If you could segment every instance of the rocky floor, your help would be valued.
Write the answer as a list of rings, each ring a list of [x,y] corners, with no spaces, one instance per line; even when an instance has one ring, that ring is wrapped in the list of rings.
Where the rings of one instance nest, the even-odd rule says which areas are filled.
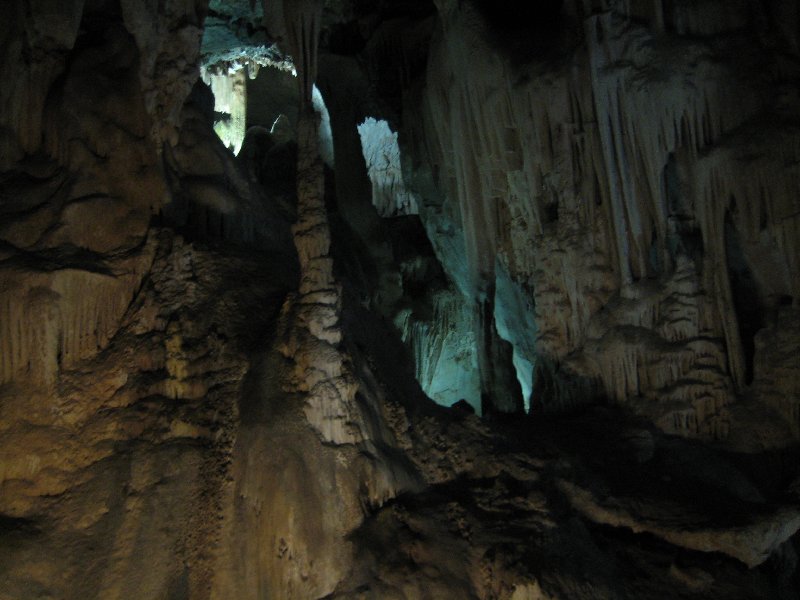
[[[187,241],[169,229],[154,229],[155,259],[116,336],[98,356],[61,373],[48,416],[34,412],[2,430],[5,464],[27,464],[28,471],[4,480],[0,571],[2,598],[112,598],[149,597],[192,598],[265,597],[257,589],[281,580],[288,597],[370,598],[796,598],[796,531],[800,524],[797,446],[744,452],[670,436],[620,408],[597,407],[561,417],[481,420],[466,409],[436,407],[418,389],[406,351],[389,324],[348,296],[343,324],[352,367],[360,382],[360,400],[379,412],[389,429],[360,445],[329,445],[314,434],[295,400],[281,391],[282,365],[275,348],[282,304],[297,275],[278,255]],[[5,386],[3,415],[24,414],[24,394]],[[276,565],[259,554],[276,542]],[[272,575],[271,583],[251,571],[260,565]],[[264,519],[270,514],[287,529]]]

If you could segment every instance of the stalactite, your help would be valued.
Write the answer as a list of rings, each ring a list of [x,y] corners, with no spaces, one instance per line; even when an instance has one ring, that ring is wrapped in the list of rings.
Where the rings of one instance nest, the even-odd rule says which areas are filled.
[[[790,190],[798,185],[794,168],[796,131],[790,130],[760,159],[736,158],[735,151],[753,146],[735,133],[753,136],[749,122],[765,108],[758,84],[723,60],[708,61],[709,46],[696,38],[661,40],[632,18],[644,18],[659,27],[674,26],[677,8],[662,3],[637,2],[584,16],[585,46],[576,50],[569,68],[547,65],[518,69],[475,47],[474,22],[457,11],[441,13],[445,37],[431,52],[427,85],[416,103],[408,106],[416,116],[408,134],[447,198],[441,208],[466,239],[467,258],[443,255],[443,264],[466,266],[465,289],[494,277],[488,256],[501,256],[518,281],[529,281],[534,297],[532,316],[538,324],[537,353],[557,362],[564,361],[615,328],[632,326],[653,334],[655,346],[638,338],[629,341],[634,347],[618,365],[588,366],[598,355],[591,350],[589,363],[575,360],[576,373],[599,382],[608,396],[624,402],[645,396],[650,403],[667,390],[676,403],[691,404],[698,394],[714,399],[695,410],[697,423],[681,430],[692,435],[724,435],[724,396],[733,394],[726,380],[744,385],[746,367],[726,269],[724,222],[730,193],[740,199],[732,218],[737,231],[748,231],[748,245],[781,249],[774,257],[784,273],[797,272],[797,208]],[[630,319],[611,323],[600,310],[616,299],[627,303]],[[685,30],[703,31],[705,15],[683,2],[678,9],[694,20]],[[710,338],[719,350],[705,357],[686,351],[696,340]],[[658,359],[657,347],[665,346],[692,360]],[[786,277],[785,297],[797,298],[796,278]],[[641,295],[654,285],[658,292]]]
[[[510,343],[500,337],[495,323],[495,312],[494,289],[487,293],[485,298],[478,306],[476,330],[477,359],[481,388],[481,408],[484,415],[501,413],[511,414],[523,412],[524,404],[521,390],[513,365],[513,348]]]
[[[4,274],[6,293],[2,294],[0,321],[0,347],[4,348],[0,383],[22,380],[46,386],[55,384],[60,371],[75,367],[79,362],[90,358],[106,347],[113,336],[139,285],[141,277],[153,256],[145,251],[141,256],[128,260],[124,267],[128,272],[117,277],[85,271],[65,269],[49,273],[40,273],[21,283]]]
[[[364,158],[372,187],[372,202],[381,217],[388,217],[418,213],[417,198],[407,187],[403,179],[401,168],[400,150],[397,141],[397,133],[391,131],[386,121],[374,119],[370,117],[358,126]]]
[[[241,66],[232,72],[215,73],[203,70],[203,81],[212,88],[215,104],[214,109],[215,113],[227,116],[223,119],[215,122],[215,130],[225,145],[238,155],[244,140],[246,130],[247,82],[246,74],[247,66]]]
[[[295,360],[297,371],[295,382],[297,390],[306,394],[306,416],[326,440],[338,443],[359,441],[361,434],[353,427],[357,420],[354,403],[356,387],[339,347],[342,338],[339,324],[340,290],[333,274],[333,261],[330,255],[330,234],[324,200],[322,163],[317,148],[317,115],[307,110],[301,115],[298,127],[298,219],[292,228],[300,264],[300,285],[294,309],[295,326],[298,330],[286,355]]]

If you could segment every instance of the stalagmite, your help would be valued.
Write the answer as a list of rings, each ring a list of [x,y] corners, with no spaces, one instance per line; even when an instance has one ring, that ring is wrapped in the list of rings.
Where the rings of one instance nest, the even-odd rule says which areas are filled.
[[[285,347],[286,356],[295,362],[294,390],[304,397],[306,416],[324,440],[337,443],[359,442],[362,434],[358,431],[356,410],[354,402],[357,387],[350,373],[340,347],[342,336],[340,328],[340,287],[333,274],[333,261],[330,251],[330,232],[325,204],[323,164],[319,149],[319,117],[313,109],[312,90],[317,70],[317,48],[322,7],[322,3],[316,0],[288,3],[283,9],[289,45],[297,67],[301,104],[298,120],[297,221],[292,228],[300,265],[300,284],[297,296],[287,308],[291,313],[292,329]]]

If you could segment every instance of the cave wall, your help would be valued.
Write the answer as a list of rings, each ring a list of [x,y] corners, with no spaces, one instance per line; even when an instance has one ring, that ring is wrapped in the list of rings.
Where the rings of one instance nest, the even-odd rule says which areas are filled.
[[[4,597],[122,598],[137,594],[154,597],[197,590],[206,565],[200,542],[214,529],[209,519],[222,472],[219,448],[231,443],[226,429],[236,412],[232,392],[245,367],[243,358],[197,320],[189,324],[179,316],[180,308],[203,302],[198,291],[218,278],[212,265],[194,268],[192,250],[157,233],[150,225],[171,197],[159,155],[163,143],[176,142],[183,103],[195,81],[204,6],[190,2],[11,2],[4,6],[2,75],[9,83],[2,90],[1,164],[2,262],[0,269],[0,335],[2,412],[0,498],[3,527],[0,574]],[[191,577],[185,567],[187,561],[197,564]]]
[[[251,349],[258,345],[297,274],[288,223],[252,189],[212,130],[213,97],[193,87],[197,80],[204,2],[103,2],[13,2],[4,7],[2,76],[11,83],[2,89],[0,181],[0,412],[0,538],[0,596],[12,598],[49,597],[68,598],[209,597],[212,566],[210,548],[218,534],[220,509],[238,417],[238,400]],[[195,247],[186,238],[251,248],[222,255]]]
[[[326,242],[322,166],[317,152],[305,156],[316,174],[305,185],[317,207],[303,216],[308,236],[295,248],[290,225],[302,194],[284,193],[295,184],[296,166],[279,174],[281,190],[265,189],[214,134],[214,97],[198,79],[205,4],[109,2],[13,4],[2,31],[7,46],[2,75],[21,84],[3,89],[0,261],[0,403],[2,414],[0,429],[0,584],[4,597],[117,598],[300,597],[329,594],[350,568],[352,553],[342,539],[359,523],[365,507],[378,504],[416,482],[414,466],[401,458],[383,410],[351,375],[348,356],[339,350],[338,291]],[[317,134],[306,136],[305,145],[316,149]],[[283,301],[300,289],[306,300]],[[301,107],[308,126],[318,117]],[[226,71],[237,56],[220,58]],[[322,269],[307,267],[310,255]]]
[[[794,95],[797,13],[776,3],[737,3],[720,22],[721,2],[543,3],[520,13],[481,2],[389,3],[361,22],[363,45],[333,36],[320,60],[320,85],[331,110],[336,165],[325,181],[310,112],[301,142],[281,139],[281,165],[305,159],[278,177],[248,155],[236,160],[213,133],[214,99],[198,80],[203,2],[13,2],[0,28],[4,48],[0,105],[0,594],[12,598],[330,598],[435,596],[600,598],[660,592],[699,598],[790,598],[796,587],[797,476],[793,454],[778,447],[798,431],[798,275],[797,136]],[[419,213],[381,218],[356,127],[373,112],[399,132],[404,174]],[[522,412],[522,390],[530,390],[534,418],[604,397],[647,417],[632,424],[593,413],[550,432],[553,421],[519,420],[507,436],[460,407],[448,411],[430,404],[414,377],[445,404],[462,397],[491,411]],[[289,35],[282,16],[236,1],[236,19],[224,17],[225,2],[213,2],[213,25],[247,44]],[[758,487],[742,466],[713,447],[677,441],[663,433],[728,440],[727,450],[745,447],[769,484]],[[359,11],[339,2],[332,18],[346,21]],[[303,193],[312,210],[292,226]],[[308,72],[297,95],[312,93]],[[588,460],[568,444],[589,447]],[[302,194],[291,192],[298,171]]]
[[[516,11],[478,2],[438,2],[439,20],[432,38],[425,77],[403,95],[404,149],[409,153],[408,170],[424,198],[420,213],[444,266],[474,303],[493,288],[497,307],[515,306],[513,318],[536,339],[512,340],[515,352],[535,366],[532,405],[537,412],[562,411],[593,398],[607,398],[649,417],[667,432],[712,438],[726,438],[731,426],[731,402],[744,396],[773,405],[796,427],[791,397],[796,398],[798,372],[767,373],[760,343],[769,327],[787,331],[796,327],[798,294],[797,99],[793,89],[796,28],[765,4],[743,2],[720,21],[709,3],[545,3]],[[374,76],[400,60],[405,48],[379,61]],[[780,355],[797,356],[798,346],[782,336]],[[796,390],[779,402],[773,385]],[[514,285],[495,286],[507,273]]]

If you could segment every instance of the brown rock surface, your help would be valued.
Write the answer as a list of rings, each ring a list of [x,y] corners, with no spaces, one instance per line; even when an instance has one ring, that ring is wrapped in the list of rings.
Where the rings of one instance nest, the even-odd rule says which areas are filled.
[[[778,2],[517,1],[255,2],[243,0],[13,2],[0,23],[0,96],[0,598],[127,599],[479,598],[484,599],[795,599],[799,588],[800,270],[798,183],[798,10]],[[279,128],[250,130],[237,159],[214,134],[214,98],[199,78],[201,54],[213,73],[273,63],[298,68],[296,95],[277,88],[262,113],[284,115]],[[317,79],[329,112],[335,160],[323,161],[312,87]],[[357,126],[384,122],[393,144],[363,153]],[[214,30],[214,49],[199,47],[206,13]],[[265,83],[249,89],[249,106],[271,91]]]

